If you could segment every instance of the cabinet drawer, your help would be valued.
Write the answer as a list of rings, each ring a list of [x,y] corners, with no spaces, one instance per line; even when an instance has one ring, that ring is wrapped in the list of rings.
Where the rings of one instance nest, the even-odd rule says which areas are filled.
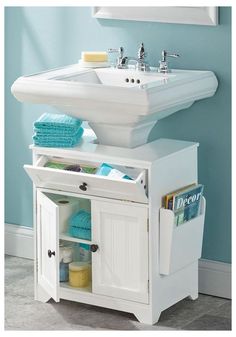
[[[37,162],[33,165],[24,165],[24,168],[32,180],[34,184],[38,187],[55,189],[78,193],[124,200],[128,200],[143,203],[148,203],[147,192],[147,186],[146,171],[141,169],[129,168],[124,167],[124,174],[132,173],[133,180],[112,178],[107,176],[100,176],[95,174],[91,174],[79,172],[69,171],[61,169],[45,167],[45,164],[52,159],[46,156],[41,156]],[[70,164],[84,164],[82,161],[71,160],[63,159]],[[91,162],[85,164],[98,167],[98,164]]]

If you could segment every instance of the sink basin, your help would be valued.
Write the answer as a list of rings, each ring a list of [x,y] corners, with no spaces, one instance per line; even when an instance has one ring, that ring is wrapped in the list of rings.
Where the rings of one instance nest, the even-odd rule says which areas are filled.
[[[12,86],[12,93],[20,102],[54,105],[58,110],[69,115],[86,120],[94,131],[100,144],[128,147],[132,148],[146,143],[150,132],[157,121],[179,110],[187,108],[197,100],[213,96],[216,90],[218,83],[214,73],[210,71],[174,70],[168,74],[159,74],[154,67],[151,72],[144,73],[131,69],[98,68],[94,69],[82,68],[78,64],[18,78]]]

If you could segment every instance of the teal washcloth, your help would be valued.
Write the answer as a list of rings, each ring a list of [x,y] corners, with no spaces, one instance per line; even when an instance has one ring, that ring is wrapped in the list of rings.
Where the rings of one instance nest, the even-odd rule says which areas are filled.
[[[69,219],[69,234],[74,237],[76,237],[87,240],[91,240],[91,213],[84,210],[80,210],[80,211],[72,215]]]
[[[36,136],[45,136],[49,135],[60,136],[67,136],[71,137],[76,136],[77,133],[80,126],[77,127],[69,129],[71,130],[60,128],[55,127],[54,129],[52,128],[44,128],[40,129],[36,128],[33,129],[34,133],[38,135]]]
[[[74,237],[86,240],[91,240],[91,229],[86,229],[77,227],[73,227],[73,226],[69,228],[69,234],[73,237]]]
[[[69,219],[69,226],[81,227],[82,228],[87,229],[91,229],[91,213],[84,210],[80,210],[80,211],[72,215]]]
[[[55,131],[60,131],[63,133],[72,132],[70,133],[75,133],[77,129],[81,126],[82,121],[79,119],[62,114],[57,114],[45,113],[39,117],[39,119],[34,122],[34,127],[36,132],[40,132],[48,134],[49,133],[53,133],[53,135]]]
[[[78,144],[82,137],[84,130],[81,126],[75,135],[71,137],[64,135],[52,135],[54,134],[46,135],[48,134],[42,135],[34,134],[33,137],[34,144],[38,146],[47,147],[72,147]]]

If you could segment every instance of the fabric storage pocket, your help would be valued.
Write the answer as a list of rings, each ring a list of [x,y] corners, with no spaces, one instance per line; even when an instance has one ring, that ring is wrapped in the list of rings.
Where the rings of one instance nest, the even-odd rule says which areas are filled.
[[[197,217],[178,226],[174,225],[174,212],[171,210],[163,208],[160,209],[160,253],[159,257],[160,267],[160,274],[169,275],[198,260],[201,256],[203,236],[206,202],[204,197],[202,195],[200,203],[200,213]]]
[[[132,180],[124,179],[120,178],[120,179],[109,176],[102,176],[95,174],[71,171],[57,168],[47,167],[45,166],[47,162],[53,159],[47,156],[41,156],[34,165],[24,165],[24,168],[34,183],[37,187],[54,189],[77,193],[111,198],[146,203],[148,202],[147,191],[147,174],[146,170],[133,168],[123,167],[124,172],[133,172]],[[97,166],[100,164],[94,162],[84,163],[78,159],[70,159],[62,158],[61,161],[65,161],[69,161],[70,164],[75,166],[79,164],[91,166]],[[58,163],[60,160],[57,157]]]

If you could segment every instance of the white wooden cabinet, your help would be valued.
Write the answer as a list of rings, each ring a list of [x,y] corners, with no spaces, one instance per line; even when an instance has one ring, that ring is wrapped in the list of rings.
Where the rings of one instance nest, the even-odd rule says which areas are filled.
[[[52,298],[59,303],[60,298],[134,313],[139,321],[152,325],[157,322],[162,311],[189,295],[194,300],[198,295],[198,259],[201,253],[205,208],[205,200],[202,200],[201,214],[191,222],[185,224],[180,231],[174,231],[170,212],[162,209],[162,199],[164,195],[180,187],[197,182],[197,143],[165,139],[161,139],[134,149],[118,148],[94,144],[93,142],[83,142],[78,148],[68,149],[43,148],[31,146],[33,153],[33,165],[25,165],[25,169],[34,183],[34,222],[35,244],[35,299],[45,302]],[[59,281],[59,240],[96,245],[97,249],[92,255],[92,281],[90,286],[85,288],[72,288],[67,283]],[[59,207],[51,195],[68,196],[89,202],[92,219],[92,235],[90,241],[71,237],[66,233],[61,233],[59,229],[60,217]],[[45,167],[45,163],[55,157],[71,163],[86,163],[97,165],[103,162],[120,166],[132,175],[133,181],[123,179],[118,180],[94,175],[71,172]]]

